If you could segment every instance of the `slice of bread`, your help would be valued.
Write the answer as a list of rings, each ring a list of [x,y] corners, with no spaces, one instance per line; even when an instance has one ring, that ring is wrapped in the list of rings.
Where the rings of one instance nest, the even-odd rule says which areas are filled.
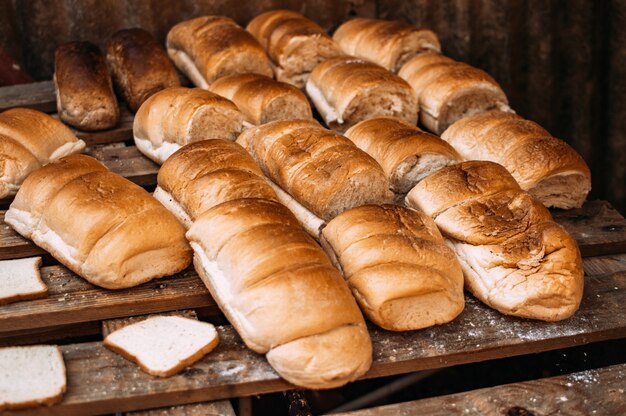
[[[11,260],[0,261],[0,305],[21,300],[35,299],[47,296],[48,289],[45,283],[41,280],[39,268],[42,260],[41,257],[35,257]]]
[[[0,413],[5,409],[17,409],[42,405],[51,405],[59,401],[66,390],[66,372],[62,354],[57,346],[40,345],[36,346],[0,348]]]
[[[167,377],[173,375],[202,358],[206,354],[215,348],[219,341],[219,336],[213,325],[191,319],[174,316],[157,316],[125,327],[109,334],[104,340],[104,345],[111,350],[136,363],[146,372],[154,376]]]

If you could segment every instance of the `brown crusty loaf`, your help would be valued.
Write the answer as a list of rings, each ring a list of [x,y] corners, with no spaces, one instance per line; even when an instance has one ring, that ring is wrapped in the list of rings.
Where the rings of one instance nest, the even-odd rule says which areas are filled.
[[[252,35],[235,23],[232,19],[221,16],[203,16],[179,23],[170,30],[167,36],[167,50],[170,57],[181,71],[197,86],[206,89],[215,80],[223,76],[244,73],[257,73],[272,77],[273,73],[269,60],[262,47]]]
[[[191,251],[184,236],[184,229],[172,215],[143,189],[124,178],[109,171],[95,159],[84,155],[71,155],[35,171],[25,180],[5,216],[5,221],[19,233],[49,252],[64,265],[93,284],[111,289],[128,288],[159,277],[173,274],[186,268],[191,260]]]
[[[25,108],[15,108],[0,113],[0,199],[15,194],[24,180],[30,173],[38,168],[67,155],[81,152],[85,147],[85,143],[77,138],[63,123],[42,112]]]
[[[489,160],[503,165],[517,181],[521,187],[546,206],[567,209],[581,207],[591,188],[590,172],[583,158],[565,142],[554,137],[537,124],[511,113],[496,111],[492,111],[464,118],[456,122],[443,133],[442,138],[455,147],[464,160]]]
[[[359,149],[348,139],[335,132],[323,128],[313,120],[292,120],[288,121],[277,121],[245,130],[237,140],[252,156],[264,173],[273,183],[280,201],[292,210],[305,227],[313,235],[319,238],[319,232],[325,223],[347,209],[370,203],[378,204],[389,202],[392,197],[384,172],[374,159]]]
[[[316,65],[327,59],[343,55],[341,49],[325,31],[318,24],[296,12],[288,10],[273,10],[259,15],[252,19],[246,28],[260,43],[267,51],[274,65],[277,79],[294,85],[299,88],[303,88],[310,73]]]
[[[385,329],[397,331],[414,330],[452,321],[464,308],[463,273],[453,251],[445,245],[444,240],[431,218],[424,214],[410,209],[392,205],[368,205],[352,209],[341,214],[328,223],[322,232],[322,243],[341,270],[361,308],[370,320]]]
[[[137,28],[121,30],[112,35],[106,46],[106,58],[115,83],[132,111],[136,112],[144,101],[153,94],[165,88],[180,86],[180,81],[172,63],[163,49],[150,33],[143,29]]]
[[[234,103],[227,99],[211,92],[197,88],[172,87],[161,91],[153,95],[141,106],[134,119],[133,128],[133,136],[138,149],[144,154],[160,165],[173,153],[181,147],[189,143],[212,138],[218,138],[228,140],[235,140],[243,128],[243,115]]]
[[[411,189],[422,179],[440,168],[459,162],[461,158],[450,145],[438,137],[424,131],[415,126],[391,117],[384,117],[362,121],[348,130],[345,135],[361,149],[368,153],[381,165],[390,181],[391,190],[397,194],[405,194]]]
[[[291,212],[280,203],[257,198],[232,200],[215,206],[202,214],[186,234],[194,251],[194,266],[221,309],[250,349],[266,355],[270,364],[286,380],[301,387],[316,389],[337,387],[355,379],[366,372],[372,361],[372,346],[362,315],[339,271],[334,268],[325,253],[301,227]]]
[[[153,195],[157,199],[167,208],[188,228],[201,214],[214,206],[231,200],[243,198],[262,198],[268,200],[277,200],[277,196],[250,155],[241,146],[236,143],[219,139],[211,139],[198,142],[184,146],[165,161],[158,173],[157,181],[158,185]]]
[[[242,112],[248,125],[258,125],[278,120],[299,119],[312,119],[312,111],[306,96],[297,88],[289,84],[275,80],[259,74],[240,74],[220,78],[211,84],[209,90],[233,101]]]
[[[477,298],[503,313],[516,316],[551,321],[561,320],[570,316],[578,309],[582,296],[584,279],[581,257],[576,243],[562,227],[554,222],[548,210],[528,193],[523,191],[503,166],[487,161],[469,161],[441,169],[423,180],[407,195],[407,206],[421,210],[432,217],[444,236],[459,258],[465,277],[465,285]]]
[[[393,72],[397,73],[404,64],[413,57],[425,52],[440,52],[441,47],[437,35],[431,30],[418,28],[402,21],[361,18],[354,18],[344,23],[335,31],[333,38],[346,54],[354,56],[371,61]]]
[[[420,108],[420,122],[431,131],[439,135],[449,126],[463,117],[495,109],[510,111],[508,104],[508,99],[496,81],[485,72],[462,62],[458,62],[437,53],[428,53],[416,56],[403,65],[398,74],[410,84],[417,94]]]
[[[97,46],[87,42],[71,42],[59,46],[55,52],[55,65],[54,80],[58,114],[62,121],[81,130],[98,130],[112,128],[118,123],[120,114],[116,96],[113,91],[112,80],[107,68],[105,57]]]
[[[375,64],[355,58],[344,57],[329,59],[317,65],[312,72],[306,85],[306,91],[327,125],[331,128],[342,132],[361,121],[372,118],[386,116],[393,116],[415,125],[418,117],[418,105],[415,93],[405,81],[396,75]]]

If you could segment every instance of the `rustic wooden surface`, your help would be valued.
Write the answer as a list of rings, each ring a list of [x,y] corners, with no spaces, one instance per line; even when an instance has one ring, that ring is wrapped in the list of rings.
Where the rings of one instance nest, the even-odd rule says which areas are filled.
[[[109,290],[96,287],[61,266],[50,266],[41,268],[42,278],[49,288],[49,296],[43,299],[13,303],[0,307],[0,332],[15,331],[83,322],[93,321],[183,309],[202,307],[208,307],[215,316],[221,313],[196,273],[191,268],[173,276],[155,280],[133,288],[118,290]]]
[[[338,413],[334,415],[353,416],[409,416],[418,415],[447,416],[461,415],[468,416],[493,415],[518,416],[562,415],[578,416],[601,415],[626,415],[626,363],[603,368],[579,372],[561,376],[511,384],[450,395],[390,405],[344,413]]]
[[[105,338],[111,333],[117,330],[134,323],[139,322],[152,317],[161,316],[177,316],[197,320],[197,315],[195,311],[187,309],[188,310],[181,310],[165,312],[154,314],[125,317],[106,320],[102,322],[102,337]]]
[[[235,416],[235,413],[231,403],[227,400],[220,400],[222,401],[209,402],[185,405],[141,411],[124,413],[128,416]]]
[[[61,342],[66,343],[71,342],[77,338],[86,338],[97,339],[101,329],[101,323],[95,321],[72,324],[50,326],[42,328],[38,328],[4,332],[0,332],[0,347],[57,343]]]
[[[374,350],[374,363],[364,378],[372,378],[557,349],[626,336],[626,271],[587,277],[584,298],[580,310],[570,319],[555,323],[539,322],[508,317],[488,308],[473,298],[467,297],[465,311],[453,323],[419,331],[394,333],[370,326]],[[135,365],[107,350],[98,342],[62,346],[68,373],[68,391],[60,404],[52,408],[56,414],[76,414],[123,411],[220,399],[279,391],[294,388],[278,376],[263,357],[247,349],[231,326],[220,326],[219,330],[221,341],[217,349],[180,374],[166,379],[152,377],[137,369]],[[43,414],[49,409],[32,409],[29,414]],[[594,257],[584,262],[595,262]]]
[[[25,107],[30,108],[48,113],[56,112],[56,100],[54,86],[52,81],[42,81],[32,83],[7,86],[0,88],[0,112],[11,108],[20,107]]]

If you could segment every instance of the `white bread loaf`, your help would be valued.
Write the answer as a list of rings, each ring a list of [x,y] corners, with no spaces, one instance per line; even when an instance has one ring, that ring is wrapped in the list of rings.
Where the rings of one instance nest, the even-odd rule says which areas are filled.
[[[26,177],[33,171],[51,162],[68,155],[81,152],[85,147],[85,143],[77,138],[63,123],[42,112],[25,108],[15,108],[0,113],[0,199],[15,194]]]
[[[507,97],[497,82],[485,72],[479,69],[436,53],[426,53],[414,57],[403,65],[398,74],[402,78],[408,82],[417,94],[420,110],[420,122],[430,131],[439,135],[449,126],[461,118],[475,114],[496,109],[506,111],[510,111]]]
[[[237,140],[252,156],[264,173],[273,183],[280,201],[292,210],[307,230],[317,238],[324,224],[345,210],[368,203],[379,204],[392,201],[392,194],[389,190],[389,184],[381,167],[366,153],[356,147],[351,141],[335,132],[323,128],[314,120],[292,120],[288,121],[278,121],[245,130]]]
[[[316,65],[327,59],[343,55],[341,49],[325,31],[318,24],[298,13],[290,10],[273,10],[259,15],[250,21],[246,28],[259,42],[266,50],[272,61],[278,80],[291,84],[299,88],[303,88],[310,73]]]
[[[212,324],[178,316],[156,316],[126,326],[111,333],[104,340],[102,344],[106,347],[139,365],[142,369],[149,374],[160,377],[169,377],[179,372],[200,359],[215,348],[219,342],[219,336],[215,328]]]
[[[136,146],[144,154],[160,165],[173,153],[184,145],[201,140],[216,138],[228,140],[235,140],[243,128],[243,116],[235,104],[229,100],[211,92],[196,88],[173,87],[161,91],[153,95],[142,104],[134,119],[133,126],[133,134]]]
[[[372,347],[365,323],[356,303],[341,275],[332,265],[325,253],[301,227],[291,212],[279,203],[258,198],[232,200],[218,205],[203,213],[186,234],[194,251],[194,264],[199,275],[226,316],[250,349],[267,356],[269,363],[286,380],[300,387],[316,389],[337,387],[356,379],[367,371],[372,361]]]
[[[301,119],[312,119],[312,110],[306,97],[298,88],[284,82],[277,81],[263,75],[255,74],[240,74],[220,78],[211,84],[209,90],[234,102],[244,115],[247,126],[259,125],[278,120]]]
[[[243,198],[262,198],[268,200],[277,200],[276,194],[250,155],[238,143],[217,139],[199,141],[185,146],[175,153],[163,164],[158,173],[157,180],[158,184],[153,196],[167,208],[188,228],[201,214],[214,206],[231,200]]]
[[[390,117],[383,117],[362,121],[348,130],[345,135],[361,149],[374,158],[384,170],[390,182],[390,189],[397,194],[405,194],[411,189],[422,179],[440,168],[457,163],[461,160],[460,156],[449,144],[437,137],[401,120]]]
[[[20,409],[45,405],[50,406],[61,400],[67,388],[66,371],[62,354],[58,347],[46,345],[37,345],[35,346],[0,348],[0,412],[9,409]]]
[[[354,18],[342,24],[333,34],[333,38],[346,54],[368,60],[381,66],[390,71],[397,73],[405,62],[417,55],[427,52],[440,52],[441,47],[437,35],[431,30],[418,28],[403,21],[362,18]]]
[[[191,251],[184,236],[184,229],[172,215],[143,189],[128,180],[109,171],[95,159],[82,155],[72,155],[37,170],[27,178],[5,216],[5,222],[23,236],[49,252],[64,265],[93,284],[110,289],[127,288],[157,278],[173,274],[186,268],[191,260]]]
[[[413,125],[417,124],[418,112],[418,102],[416,94],[408,83],[396,75],[375,64],[360,59],[349,57],[330,58],[317,65],[311,73],[306,85],[306,92],[323,118],[329,128],[342,132],[361,121],[372,118],[387,116],[397,117]]]
[[[41,279],[40,273],[41,257],[28,258],[0,261],[0,305],[21,300],[26,300],[42,298],[47,296],[48,290],[47,286]]]
[[[546,206],[567,209],[581,207],[591,188],[591,178],[590,171],[582,157],[566,143],[552,136],[538,124],[508,112],[492,111],[460,119],[442,133],[442,138],[452,145],[465,160],[489,160],[503,165],[517,181],[522,189],[527,191]]]
[[[256,73],[273,77],[273,72],[269,60],[262,47],[252,35],[235,23],[232,19],[221,16],[203,16],[181,22],[172,27],[167,35],[166,45],[168,54],[177,67],[198,87],[207,89],[212,82],[223,76],[246,73]]]
[[[336,261],[361,308],[370,320],[384,329],[398,331],[414,330],[448,322],[460,314],[464,307],[463,273],[454,253],[446,245],[433,220],[425,214],[410,209],[392,205],[366,205],[346,211],[329,222],[322,232],[322,244]]]
[[[551,321],[566,319],[578,309],[582,296],[584,280],[581,256],[576,243],[563,227],[554,222],[548,210],[528,193],[523,191],[504,167],[493,162],[481,161],[469,161],[441,169],[421,181],[406,197],[408,207],[419,209],[431,216],[457,255],[463,269],[466,287],[479,299],[502,313],[521,317]]]

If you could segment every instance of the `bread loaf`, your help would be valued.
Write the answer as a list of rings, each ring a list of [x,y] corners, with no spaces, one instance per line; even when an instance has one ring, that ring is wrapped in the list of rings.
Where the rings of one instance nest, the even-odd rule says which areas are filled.
[[[244,73],[256,73],[273,77],[273,72],[268,58],[261,46],[252,35],[239,26],[230,18],[219,16],[203,16],[179,23],[170,30],[167,36],[167,52],[176,65],[196,86],[206,89],[215,80],[223,76]]]
[[[58,114],[62,121],[79,129],[88,131],[112,128],[118,123],[120,114],[116,96],[113,91],[112,80],[107,68],[105,57],[97,46],[87,42],[71,42],[60,46],[55,50],[55,70],[53,79],[55,87]]]
[[[217,139],[198,142],[185,146],[175,153],[163,164],[158,173],[156,190],[153,195],[167,208],[188,228],[201,214],[214,206],[231,200],[243,198],[262,198],[268,200],[277,200],[277,196],[250,155],[238,143]]]
[[[421,210],[431,216],[457,255],[464,273],[466,287],[479,299],[502,313],[521,317],[553,321],[566,319],[578,309],[582,296],[584,279],[581,257],[576,243],[562,227],[554,222],[548,210],[528,193],[523,191],[503,166],[487,161],[469,161],[441,169],[421,181],[407,196],[407,206]]]
[[[427,53],[414,57],[402,66],[398,74],[411,85],[417,94],[420,108],[420,120],[423,125],[432,132],[439,135],[449,126],[456,121],[467,116],[495,109],[506,111],[510,111],[507,98],[501,88],[495,80],[485,72],[464,63],[458,62],[437,53]]]
[[[306,96],[297,88],[284,82],[280,82],[259,74],[239,74],[220,78],[211,84],[209,90],[234,102],[244,115],[247,126],[258,125],[278,120],[301,119],[312,119],[312,111]]]
[[[464,160],[489,160],[503,165],[517,181],[523,190],[527,191],[546,206],[567,209],[581,207],[591,188],[590,172],[583,158],[565,142],[554,137],[537,124],[511,113],[496,111],[492,111],[464,118],[456,122],[443,133],[442,138],[456,148]]]
[[[354,18],[344,23],[335,31],[333,38],[346,54],[368,60],[396,73],[400,70],[403,64],[413,57],[425,52],[440,52],[440,43],[436,34],[432,30],[418,28],[410,24],[398,20],[392,21],[388,20],[361,18]]]
[[[406,194],[419,181],[433,172],[443,167],[459,162],[461,158],[450,145],[438,137],[423,131],[417,127],[395,118],[385,117],[362,121],[348,130],[344,135],[378,162],[384,170],[389,180],[391,189],[395,194]]]
[[[332,131],[323,128],[313,120],[293,120],[289,121],[278,121],[245,130],[236,141],[249,152],[268,178],[272,181],[280,201],[292,210],[307,230],[317,238],[325,223],[347,209],[370,203],[385,203],[391,201],[392,193],[388,190],[389,184],[382,169],[375,160],[359,149],[348,139]]]
[[[132,111],[136,112],[144,101],[153,94],[165,88],[180,86],[180,81],[173,65],[166,53],[150,33],[143,29],[137,28],[121,30],[112,35],[106,46],[106,53],[107,63],[113,76],[113,80]]]
[[[0,113],[0,198],[5,198],[16,193],[25,178],[33,171],[40,167],[67,155],[81,152],[85,147],[85,143],[77,138],[63,123],[42,112],[25,108],[15,108]]]
[[[448,322],[460,314],[464,307],[463,272],[452,250],[445,245],[444,240],[432,219],[425,214],[395,205],[368,205],[352,209],[341,214],[328,223],[322,232],[322,242],[343,272],[345,278],[361,308],[370,320],[385,329],[397,331],[414,330]]]
[[[316,23],[293,11],[287,10],[273,10],[259,15],[252,19],[246,28],[260,43],[266,50],[272,61],[278,80],[292,84],[299,88],[303,88],[310,73],[316,65],[327,59],[343,55],[341,49],[325,31]]]
[[[414,125],[417,123],[418,111],[417,99],[415,93],[405,81],[380,66],[358,59],[348,57],[327,59],[315,67],[306,85],[306,91],[327,125],[331,128],[342,132],[361,121],[372,118],[386,116],[394,116]]]
[[[218,138],[228,140],[235,140],[243,128],[243,116],[235,104],[227,99],[208,91],[196,88],[192,89],[180,87],[164,89],[150,97],[140,108],[135,117],[133,125],[133,134],[136,146],[144,154],[160,165],[173,153],[186,144],[210,138]]]
[[[25,180],[5,216],[5,222],[22,235],[49,252],[64,265],[93,284],[110,289],[128,288],[159,277],[173,274],[186,268],[191,260],[191,251],[184,236],[184,229],[172,215],[143,189],[128,180],[109,171],[95,159],[82,155],[73,155],[61,159],[35,171]]]
[[[199,275],[226,316],[250,349],[265,355],[273,368],[286,380],[298,386],[313,389],[338,387],[361,376],[370,367],[372,356],[371,342],[362,315],[339,271],[334,268],[325,253],[301,227],[291,212],[279,203],[257,198],[232,200],[215,206],[202,214],[186,234],[194,251],[194,264]]]

